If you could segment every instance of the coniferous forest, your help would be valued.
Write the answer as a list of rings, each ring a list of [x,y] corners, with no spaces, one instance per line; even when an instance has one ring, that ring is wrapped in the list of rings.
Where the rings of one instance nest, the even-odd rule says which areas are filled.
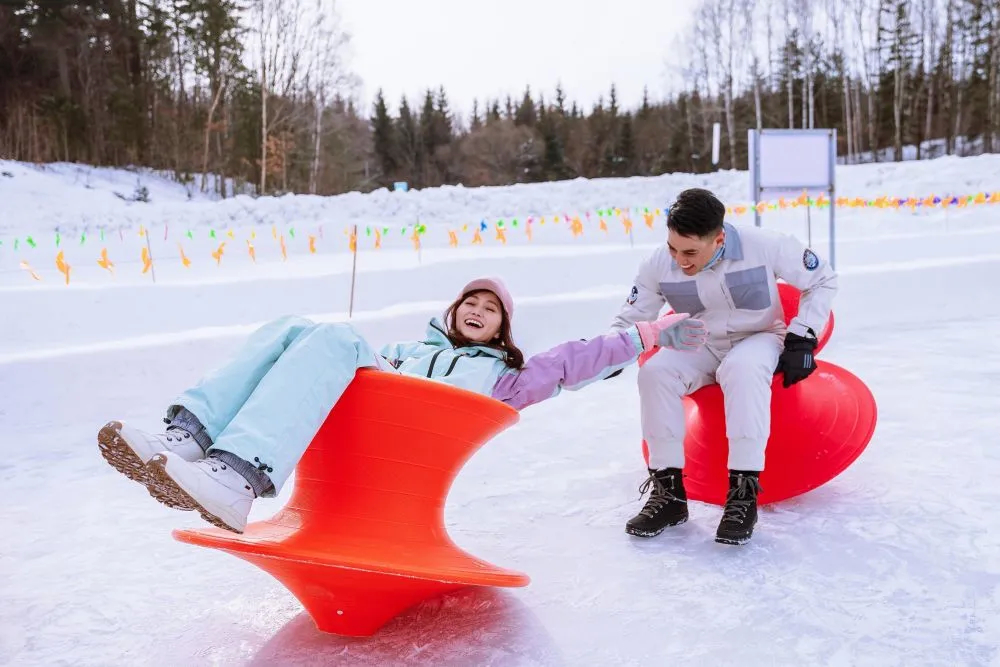
[[[468,187],[591,177],[618,177],[745,167],[749,127],[836,127],[841,163],[903,159],[903,146],[916,146],[917,158],[1000,151],[1000,2],[988,0],[701,0],[685,34],[663,53],[680,82],[668,93],[651,82],[643,99],[620,100],[611,81],[603,98],[585,108],[565,95],[557,80],[548,91],[525,89],[500,99],[478,99],[470,110],[455,111],[443,86],[429,89],[420,99],[387,99],[379,92],[369,109],[356,102],[358,82],[345,56],[349,40],[332,0],[94,0],[89,2],[3,0],[0,4],[0,158],[37,162],[71,161],[110,166],[144,166],[165,170],[204,189],[217,184],[194,174],[215,173],[259,194],[364,192],[402,180],[417,188],[460,183]],[[712,124],[721,124],[720,164],[711,164]]]

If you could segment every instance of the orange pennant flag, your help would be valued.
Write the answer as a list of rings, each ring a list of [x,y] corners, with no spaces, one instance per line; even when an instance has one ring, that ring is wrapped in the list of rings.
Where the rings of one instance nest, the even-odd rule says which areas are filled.
[[[254,263],[256,263],[255,248],[251,241],[247,239],[248,253]]]
[[[452,230],[448,230],[449,238],[449,247],[458,247],[458,238],[456,232]]]
[[[380,249],[381,245],[381,233],[377,228],[375,231],[376,238],[375,243],[375,249]]]
[[[529,243],[532,239],[533,233],[532,227],[532,224],[529,222],[526,226],[526,234],[529,241]]]
[[[355,232],[351,232],[349,239],[349,249],[351,253],[355,253],[357,250],[357,235]]]
[[[182,244],[178,242],[178,246],[182,263],[185,268],[189,268],[191,264],[190,260],[185,254]]]
[[[33,279],[37,281],[41,281],[42,280],[27,262],[22,260],[20,263],[20,268],[28,271]]]
[[[505,230],[501,228],[497,228],[496,233],[496,240],[500,241],[504,244],[506,244]]]
[[[287,261],[287,250],[283,233],[279,239],[280,243],[280,247],[283,261]]]
[[[482,244],[483,242],[479,229],[478,228],[475,232],[473,239],[471,243],[474,244]]]
[[[599,218],[599,227],[600,231],[606,232],[607,234],[608,230],[606,223],[603,218]]]
[[[622,221],[626,234],[630,234],[632,229],[633,224],[630,218],[626,218],[622,220]]]
[[[654,215],[646,213],[648,214],[644,214],[644,221],[648,228],[652,229],[654,221]]]
[[[316,253],[316,237],[310,234],[309,239],[309,251],[312,255]]]
[[[98,265],[107,270],[113,275],[114,273],[114,264],[110,260],[108,256],[108,252],[106,248],[102,248],[101,254],[101,258],[97,260]]]
[[[222,242],[219,246],[217,250],[211,253],[212,257],[217,261],[217,266],[221,265],[221,260],[224,254],[224,250],[226,242]]]
[[[64,255],[64,251],[59,251],[56,258],[56,265],[58,270],[65,275],[65,280],[67,285],[69,284],[70,276],[70,271],[71,267],[65,262]]]
[[[414,245],[414,250],[420,250],[420,239],[418,231],[414,226],[413,233],[410,238]]]
[[[151,269],[152,262],[151,257],[147,248],[143,246],[141,253],[141,258],[143,265],[142,273],[144,274]]]

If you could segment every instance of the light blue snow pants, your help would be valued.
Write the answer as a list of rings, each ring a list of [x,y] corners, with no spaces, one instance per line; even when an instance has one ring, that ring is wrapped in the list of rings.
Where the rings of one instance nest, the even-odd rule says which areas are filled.
[[[358,368],[371,367],[396,372],[348,323],[318,324],[304,318],[289,316],[269,322],[254,332],[232,358],[180,395],[174,403],[187,409],[197,417],[214,443],[209,452],[217,449],[232,453],[265,472],[274,486],[273,495],[278,493],[333,407],[353,379]]]

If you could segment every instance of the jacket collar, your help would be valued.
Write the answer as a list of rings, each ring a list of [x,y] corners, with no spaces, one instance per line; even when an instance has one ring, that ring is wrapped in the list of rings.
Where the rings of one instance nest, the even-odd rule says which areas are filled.
[[[740,260],[744,259],[744,255],[742,241],[739,233],[736,227],[729,223],[724,223],[725,237],[722,254],[719,261],[726,260]],[[679,268],[675,259],[671,258],[671,268],[675,270]]]

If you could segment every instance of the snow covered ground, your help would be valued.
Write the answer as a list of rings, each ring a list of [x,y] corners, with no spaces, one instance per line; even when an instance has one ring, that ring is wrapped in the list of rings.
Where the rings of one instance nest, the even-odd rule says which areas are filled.
[[[175,542],[171,528],[203,525],[197,516],[164,508],[106,464],[96,450],[95,431],[112,417],[156,428],[169,399],[228,354],[257,323],[292,312],[330,321],[347,319],[351,265],[344,243],[313,255],[300,249],[281,262],[269,225],[315,228],[324,219],[333,237],[345,223],[404,225],[416,206],[460,224],[486,216],[545,215],[611,206],[661,205],[684,186],[705,185],[742,202],[746,173],[725,173],[488,189],[213,202],[87,203],[52,187],[22,193],[15,178],[0,177],[0,521],[0,665],[707,665],[1000,665],[1000,525],[994,516],[1000,497],[996,384],[1000,379],[1000,303],[994,287],[1000,266],[1000,207],[987,205],[942,211],[838,211],[837,265],[842,275],[835,334],[821,357],[847,368],[867,382],[879,402],[879,422],[871,446],[852,467],[822,489],[765,509],[752,543],[738,549],[713,543],[719,508],[694,503],[690,523],[648,541],[625,536],[623,524],[641,506],[637,488],[643,476],[634,372],[525,410],[520,423],[475,454],[455,482],[445,516],[456,543],[484,559],[531,575],[526,589],[465,591],[420,605],[365,640],[320,634],[294,598],[271,577],[232,556]],[[516,337],[528,352],[604,330],[627,294],[636,264],[662,236],[662,220],[652,231],[637,219],[632,247],[625,235],[536,230],[535,240],[448,249],[446,236],[417,255],[407,241],[359,254],[353,323],[376,344],[416,336],[467,278],[488,272],[506,277],[518,303]],[[78,267],[68,288],[52,265],[54,247],[35,248],[41,283],[27,277],[7,239],[50,235],[73,212],[134,232],[140,209],[162,249],[162,220],[199,231],[187,250],[194,264],[158,262],[156,283],[122,260],[114,277],[96,265],[93,246],[66,243],[66,260]],[[863,197],[998,190],[998,155],[838,168],[842,195]],[[243,206],[259,240],[258,263],[233,251],[218,265],[207,257],[218,241],[204,231]],[[806,237],[803,211],[766,216],[765,223]],[[826,253],[825,213],[813,213],[813,244]],[[284,497],[257,502],[252,518],[264,518],[279,509]]]

